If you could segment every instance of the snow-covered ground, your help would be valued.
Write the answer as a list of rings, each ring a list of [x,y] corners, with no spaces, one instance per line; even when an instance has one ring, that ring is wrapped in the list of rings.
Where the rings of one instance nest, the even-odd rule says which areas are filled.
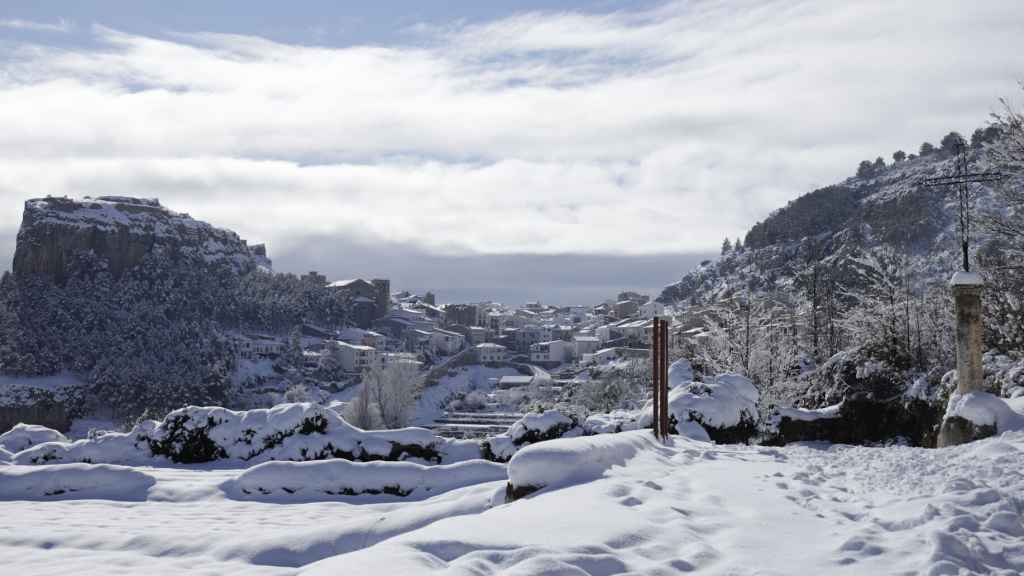
[[[239,499],[232,490],[244,469],[210,467],[107,467],[89,476],[89,464],[25,467],[0,463],[0,519],[0,566],[9,574],[342,574],[667,575],[693,572],[709,574],[1020,574],[1024,569],[1024,432],[1014,432],[960,447],[941,449],[797,445],[781,448],[710,444],[676,436],[668,446],[660,446],[637,432],[556,440],[525,447],[510,464],[510,476],[547,477],[548,487],[516,502],[504,503],[505,482],[484,474],[479,483],[438,494],[346,496],[325,494],[316,498]],[[47,496],[36,489],[18,501],[12,478],[30,472],[64,477],[61,494]],[[553,467],[580,467],[571,454],[584,454],[600,441],[605,466],[591,466],[585,473],[560,475]],[[130,488],[124,494],[67,492],[78,483],[93,489],[105,476]],[[20,479],[22,489],[35,486]]]

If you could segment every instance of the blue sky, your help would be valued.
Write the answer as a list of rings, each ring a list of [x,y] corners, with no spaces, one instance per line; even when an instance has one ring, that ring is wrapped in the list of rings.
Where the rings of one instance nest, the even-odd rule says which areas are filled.
[[[436,289],[442,299],[483,298],[500,289],[510,300],[545,299],[593,301],[613,286],[651,291],[678,278],[688,266],[798,195],[848,177],[860,161],[938,141],[950,129],[967,133],[985,123],[1001,97],[1021,96],[1024,13],[1018,0],[971,2],[952,0],[738,0],[458,2],[36,2],[0,3],[0,259],[9,262],[24,199],[38,196],[119,194],[160,197],[164,204],[267,244],[281,271],[316,267],[331,276],[388,275],[396,288]],[[531,275],[466,274],[499,259],[527,265]]]
[[[651,1],[596,0],[450,0],[446,1],[386,0],[373,2],[309,0],[296,3],[265,0],[236,1],[214,0],[187,0],[175,2],[160,0],[77,0],[73,2],[46,0],[6,0],[0,8],[0,20],[16,20],[72,26],[76,32],[67,37],[50,39],[54,42],[89,44],[92,40],[88,27],[94,23],[139,34],[160,36],[169,32],[196,31],[254,35],[280,42],[341,47],[366,44],[389,45],[400,43],[416,43],[419,39],[411,30],[423,25],[448,26],[455,22],[480,23],[528,11],[568,11],[598,14],[621,9],[635,9],[658,4]],[[22,31],[17,36],[31,37],[34,32]]]

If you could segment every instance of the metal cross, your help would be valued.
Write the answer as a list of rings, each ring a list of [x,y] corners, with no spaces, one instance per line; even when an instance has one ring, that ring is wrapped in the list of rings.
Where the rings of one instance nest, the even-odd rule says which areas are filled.
[[[970,193],[969,184],[995,182],[1004,178],[1000,172],[969,172],[965,141],[960,137],[957,142],[957,154],[955,171],[952,175],[941,177],[923,179],[923,185],[927,187],[957,186],[957,191],[960,211],[959,218],[963,265],[963,270],[969,273],[970,205]]]

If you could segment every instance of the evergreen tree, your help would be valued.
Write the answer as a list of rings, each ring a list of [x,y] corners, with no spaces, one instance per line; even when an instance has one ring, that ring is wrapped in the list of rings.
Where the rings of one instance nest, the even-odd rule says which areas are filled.
[[[726,237],[723,241],[721,248],[721,255],[725,255],[732,251],[733,247],[728,237]]]

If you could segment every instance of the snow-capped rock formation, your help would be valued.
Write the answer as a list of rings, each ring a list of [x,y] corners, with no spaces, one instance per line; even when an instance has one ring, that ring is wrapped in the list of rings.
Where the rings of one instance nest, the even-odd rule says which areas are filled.
[[[115,196],[79,199],[49,197],[27,201],[14,255],[13,272],[24,275],[41,274],[63,283],[69,273],[69,268],[79,254],[93,254],[101,260],[115,277],[137,264],[150,252],[160,250],[196,255],[206,262],[226,262],[240,270],[270,265],[264,248],[251,248],[238,235],[165,208],[157,200]]]

